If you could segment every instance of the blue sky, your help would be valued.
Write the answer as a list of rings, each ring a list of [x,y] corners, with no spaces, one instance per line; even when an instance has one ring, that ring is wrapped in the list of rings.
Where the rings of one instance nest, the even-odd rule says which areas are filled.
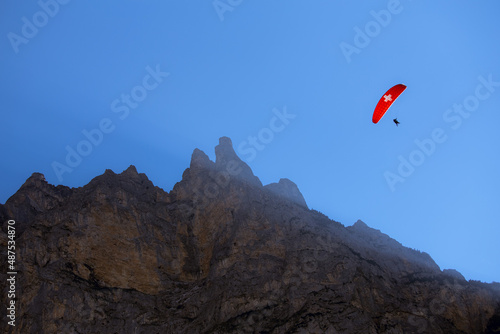
[[[498,23],[499,3],[493,0],[477,2],[383,1],[278,1],[274,2],[225,0],[190,3],[183,1],[90,1],[48,0],[25,2],[7,0],[0,3],[0,107],[2,119],[1,149],[5,158],[0,166],[0,203],[4,203],[34,171],[43,173],[49,182],[78,188],[109,168],[119,173],[132,164],[159,186],[168,191],[179,181],[194,148],[200,148],[214,160],[214,149],[220,136],[229,136],[239,156],[246,161],[265,185],[285,177],[297,183],[309,206],[348,226],[360,219],[406,245],[429,253],[442,269],[456,268],[468,279],[500,282],[500,204],[500,130],[500,27]],[[371,124],[372,110],[385,91],[399,82],[409,86],[379,123]],[[391,121],[395,116],[402,124],[397,128]]]

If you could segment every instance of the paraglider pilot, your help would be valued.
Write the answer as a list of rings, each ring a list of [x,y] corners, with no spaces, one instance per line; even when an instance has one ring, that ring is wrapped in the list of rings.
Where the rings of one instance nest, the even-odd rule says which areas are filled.
[[[377,104],[373,113],[372,120],[374,124],[378,123],[384,115],[394,102],[407,87],[402,84],[397,84],[389,89],[380,99]],[[396,118],[392,120],[397,126],[399,123]]]

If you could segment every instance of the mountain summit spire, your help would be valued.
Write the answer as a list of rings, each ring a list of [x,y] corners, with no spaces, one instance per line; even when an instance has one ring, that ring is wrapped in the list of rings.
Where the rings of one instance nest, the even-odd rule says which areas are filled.
[[[215,164],[217,170],[224,172],[228,172],[232,176],[239,179],[244,180],[251,184],[258,186],[262,186],[262,184],[258,177],[254,175],[250,167],[238,157],[233,148],[232,142],[229,137],[223,137],[219,138],[219,144],[215,148],[216,160]]]
[[[216,160],[216,164],[221,165],[221,164],[225,164],[230,161],[233,160],[239,160],[241,161],[234,151],[231,139],[228,137],[223,137],[219,138],[219,144],[215,148]]]

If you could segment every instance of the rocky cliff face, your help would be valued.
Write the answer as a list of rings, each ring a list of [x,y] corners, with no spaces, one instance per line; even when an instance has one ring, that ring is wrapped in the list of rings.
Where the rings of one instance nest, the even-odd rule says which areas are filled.
[[[441,271],[428,254],[408,249],[386,235],[360,221],[347,228],[316,211],[310,210],[296,185],[286,178],[265,187],[247,165],[236,156],[229,138],[223,137],[216,149],[216,161],[212,162],[201,150],[195,150],[189,167],[169,194],[156,186],[132,166],[120,174],[108,170],[80,189],[47,184],[42,174],[35,173],[0,209],[2,228],[0,239],[2,257],[7,258],[7,220],[16,220],[17,271],[16,294],[16,327],[9,326],[5,317],[1,318],[1,329],[7,333],[493,333],[500,332],[500,289],[498,285],[466,282],[457,271]],[[7,264],[2,260],[0,280],[6,283]],[[7,305],[7,287],[3,285],[2,305]]]

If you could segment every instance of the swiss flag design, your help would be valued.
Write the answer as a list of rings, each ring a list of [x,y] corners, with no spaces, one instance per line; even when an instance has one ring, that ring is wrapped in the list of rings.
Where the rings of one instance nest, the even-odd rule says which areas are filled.
[[[372,119],[373,123],[377,123],[381,119],[388,109],[406,88],[406,86],[402,84],[397,84],[388,90],[380,99],[374,111]]]

